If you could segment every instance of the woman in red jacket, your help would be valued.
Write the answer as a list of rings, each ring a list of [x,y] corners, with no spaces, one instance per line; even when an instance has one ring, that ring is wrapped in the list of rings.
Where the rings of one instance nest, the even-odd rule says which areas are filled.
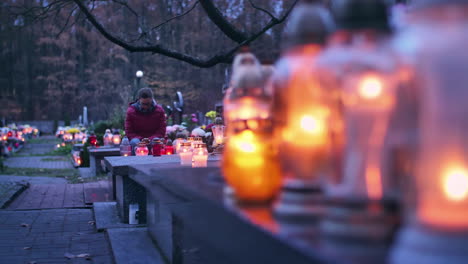
[[[154,138],[164,138],[166,130],[166,122],[165,113],[162,107],[154,101],[152,90],[149,88],[143,88],[138,91],[138,98],[136,102],[130,103],[126,113],[125,128],[126,135],[129,139],[132,146],[133,155],[135,146],[144,138],[148,138],[151,140]]]

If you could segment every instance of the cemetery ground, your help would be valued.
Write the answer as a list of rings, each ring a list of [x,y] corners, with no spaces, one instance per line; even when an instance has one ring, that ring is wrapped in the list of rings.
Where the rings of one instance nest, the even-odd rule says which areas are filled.
[[[3,161],[4,168],[0,175],[0,264],[33,263],[114,263],[108,239],[105,233],[96,231],[92,207],[92,203],[98,201],[108,201],[108,183],[101,178],[82,178],[78,170],[73,168],[69,157],[58,153],[53,150],[57,142],[54,137],[42,137],[29,141],[21,151]]]

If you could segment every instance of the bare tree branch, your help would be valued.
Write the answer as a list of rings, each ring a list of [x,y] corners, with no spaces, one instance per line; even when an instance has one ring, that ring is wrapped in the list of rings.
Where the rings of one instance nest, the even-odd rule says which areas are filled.
[[[132,45],[125,41],[109,33],[90,11],[83,2],[82,0],[73,0],[92,25],[107,39],[117,45],[131,52],[150,52],[154,54],[159,54],[182,61],[186,62],[192,65],[204,68],[208,68],[216,65],[220,63],[227,63],[231,62],[233,56],[241,46],[247,45],[259,38],[263,34],[274,26],[283,23],[299,0],[295,0],[293,3],[280,19],[271,19],[269,23],[256,33],[246,38],[228,51],[214,56],[205,60],[189,55],[165,48],[158,44],[145,46]],[[201,4],[202,0],[199,0]]]
[[[228,21],[214,4],[211,0],[199,0],[200,3],[204,9],[211,21],[228,37],[237,43],[241,43],[247,39],[247,35],[243,32],[240,31],[233,25]]]
[[[138,18],[139,16],[137,12],[132,8],[130,7],[126,1],[117,0],[113,0],[111,1],[119,4],[127,8],[134,16]]]
[[[278,20],[272,13],[265,9],[256,5],[251,1],[253,0],[249,0],[249,2],[252,7],[265,13],[273,20]]]
[[[74,12],[77,8],[76,5],[75,8],[74,6],[67,17],[66,21],[64,25],[60,30],[58,34],[56,34],[56,38],[58,38],[64,31],[67,27],[69,23],[70,19],[72,16]]]
[[[153,27],[151,30],[151,31],[155,30],[171,21],[178,18],[182,17],[186,15],[190,12],[196,7],[199,2],[200,1],[196,1],[192,6],[190,9],[183,13],[179,15],[177,15],[163,22],[158,25]]]

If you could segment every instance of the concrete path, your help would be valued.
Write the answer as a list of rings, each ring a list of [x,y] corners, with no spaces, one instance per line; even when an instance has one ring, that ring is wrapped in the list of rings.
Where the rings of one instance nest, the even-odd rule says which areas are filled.
[[[16,168],[33,168],[54,169],[69,169],[73,168],[73,167],[69,158],[65,156],[31,156],[29,157],[12,157],[5,160],[4,164],[9,167]]]
[[[80,208],[87,207],[91,207],[92,203],[97,202],[107,202],[110,198],[110,184],[106,181],[99,181],[101,182],[96,182],[76,184],[33,184],[13,201],[7,208],[13,210],[36,209],[61,208],[69,208],[76,207]]]
[[[63,178],[53,177],[28,176],[3,175],[0,175],[0,183],[3,182],[19,182],[24,183],[28,182],[31,184],[66,184],[67,180]]]
[[[109,244],[104,233],[98,233],[95,228],[93,220],[93,214],[91,209],[54,209],[50,210],[15,211],[0,210],[0,264],[13,264],[34,263],[38,264],[73,263],[97,263],[102,264],[113,263]]]
[[[107,181],[75,184],[68,184],[65,178],[47,177],[35,177],[4,175],[0,175],[0,183],[28,182],[31,186],[13,200],[5,210],[0,210],[0,264],[45,263],[49,264],[62,263],[93,263],[110,264],[114,262],[109,243],[105,233],[98,233],[95,227],[93,211],[90,205],[96,201],[106,201],[109,197],[109,186]],[[22,157],[13,157],[5,160],[5,166],[20,168],[60,169],[72,169],[71,162],[63,156],[27,156],[32,155],[49,153],[54,147],[52,143],[46,144],[29,144],[19,153]]]

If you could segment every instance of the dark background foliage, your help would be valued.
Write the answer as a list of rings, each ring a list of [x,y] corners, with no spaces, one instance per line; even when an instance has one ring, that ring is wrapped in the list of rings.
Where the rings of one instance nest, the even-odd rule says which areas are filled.
[[[12,120],[76,120],[82,112],[83,106],[87,106],[90,120],[120,119],[136,88],[135,71],[144,70],[143,84],[152,88],[159,103],[172,105],[176,91],[182,91],[186,102],[186,113],[213,110],[216,102],[222,100],[222,87],[225,83],[228,64],[218,64],[210,68],[200,68],[162,55],[147,53],[132,53],[106,40],[84,16],[72,1],[64,2],[41,17],[39,11],[29,17],[25,11],[47,7],[53,1],[41,0],[5,0],[0,3],[0,116]],[[190,0],[130,0],[124,1],[131,9],[125,8],[120,1],[92,1],[92,13],[108,31],[131,43],[143,43],[149,39],[175,51],[201,58],[207,58],[231,48],[235,43],[216,27],[198,3],[188,14],[184,14],[198,1]],[[256,32],[271,20],[268,14],[255,8],[246,0],[212,0],[226,19],[243,32]],[[272,61],[278,57],[282,24],[271,28],[251,45],[251,49],[264,61]],[[292,1],[255,0],[255,5],[260,6],[279,16]],[[141,38],[144,27],[152,27],[178,15],[183,15],[149,32],[148,36]]]

